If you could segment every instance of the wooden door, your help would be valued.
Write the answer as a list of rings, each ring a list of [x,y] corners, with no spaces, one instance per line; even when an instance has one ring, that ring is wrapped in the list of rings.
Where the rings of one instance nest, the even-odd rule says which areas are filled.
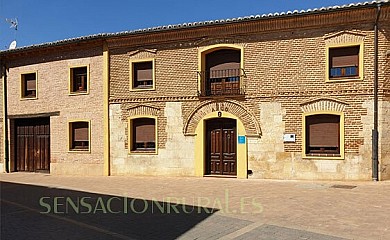
[[[206,137],[207,145],[206,154],[206,174],[227,175],[237,175],[237,157],[236,150],[237,148],[236,143],[237,139],[236,134],[236,121],[232,119],[215,119],[209,120],[206,124],[206,130],[207,132]]]
[[[16,171],[28,171],[32,172],[45,171],[45,172],[49,171],[50,167],[50,118],[33,118],[29,119],[17,119],[15,122],[15,151]]]

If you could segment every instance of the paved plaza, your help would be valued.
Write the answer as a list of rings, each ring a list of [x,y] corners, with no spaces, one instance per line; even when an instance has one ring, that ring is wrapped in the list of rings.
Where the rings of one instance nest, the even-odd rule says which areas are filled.
[[[390,239],[390,182],[356,182],[249,180],[229,178],[149,177],[125,177],[119,176],[97,177],[55,176],[47,174],[31,173],[1,174],[1,239],[231,239],[264,239],[269,240],[336,239]]]

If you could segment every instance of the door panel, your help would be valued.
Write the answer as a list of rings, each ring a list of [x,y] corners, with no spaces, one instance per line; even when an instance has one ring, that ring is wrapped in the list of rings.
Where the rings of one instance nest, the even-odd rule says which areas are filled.
[[[236,137],[235,130],[233,129],[224,129],[224,134],[222,139],[223,143],[223,156],[222,160],[224,165],[223,166],[223,174],[235,175],[236,173]]]
[[[221,152],[220,145],[221,145],[220,141],[221,137],[221,133],[220,129],[215,129],[210,132],[211,137],[210,142],[211,140],[210,162],[211,166],[211,172],[214,174],[219,174],[220,172],[220,166]]]
[[[16,150],[17,162],[16,160],[17,164],[16,163],[17,169],[15,170],[19,171],[23,171],[27,168],[25,158],[26,153],[26,149],[24,146],[26,145],[25,140],[26,142],[26,138],[24,137],[25,129],[22,125],[21,127],[18,127],[16,131],[16,146],[17,152]]]
[[[49,171],[50,167],[50,131],[49,118],[33,118],[29,119],[17,119],[15,123],[15,146],[15,151],[16,171],[28,171],[32,172],[37,171]]]
[[[236,148],[236,121],[232,119],[214,119],[207,121],[206,126],[207,135],[206,143],[207,141],[206,158],[206,174],[229,175],[236,175],[237,170],[236,161],[237,163]]]

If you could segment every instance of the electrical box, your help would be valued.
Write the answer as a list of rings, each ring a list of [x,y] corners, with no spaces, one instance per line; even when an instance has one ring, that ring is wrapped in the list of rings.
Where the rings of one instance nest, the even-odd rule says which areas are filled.
[[[295,134],[287,133],[289,134],[284,134],[284,138],[283,136],[284,142],[295,142],[296,140],[296,136]]]

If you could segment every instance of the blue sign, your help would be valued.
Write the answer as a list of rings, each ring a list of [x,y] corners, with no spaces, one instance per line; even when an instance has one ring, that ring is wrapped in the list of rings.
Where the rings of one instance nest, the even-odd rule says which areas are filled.
[[[245,144],[246,140],[246,137],[244,136],[238,136],[238,144]]]

